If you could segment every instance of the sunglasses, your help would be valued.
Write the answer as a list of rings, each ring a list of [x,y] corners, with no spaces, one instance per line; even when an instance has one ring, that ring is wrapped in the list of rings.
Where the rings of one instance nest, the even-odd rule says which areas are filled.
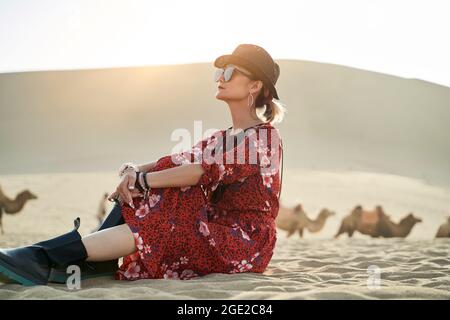
[[[223,73],[224,77],[225,82],[226,82],[230,81],[234,72],[236,72],[240,73],[249,77],[253,76],[252,75],[240,69],[233,65],[230,65],[225,68],[226,69],[220,68],[216,70],[214,78],[215,82],[218,82]]]

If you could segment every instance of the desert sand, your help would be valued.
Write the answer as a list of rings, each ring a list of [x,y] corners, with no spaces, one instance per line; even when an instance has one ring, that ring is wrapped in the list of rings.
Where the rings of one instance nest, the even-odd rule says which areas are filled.
[[[301,202],[309,215],[314,216],[324,207],[334,210],[337,216],[331,218],[319,234],[310,234],[306,231],[302,240],[296,234],[288,239],[285,231],[278,230],[278,238],[273,258],[264,274],[249,273],[237,274],[212,274],[194,280],[140,280],[132,282],[118,281],[105,277],[82,281],[80,290],[70,290],[64,285],[54,284],[29,288],[14,284],[0,284],[0,299],[406,299],[450,299],[450,239],[434,239],[435,232],[449,214],[450,188],[430,185],[423,181],[399,176],[365,172],[353,172],[298,170],[285,170],[282,204],[289,206]],[[0,176],[3,188],[10,197],[27,187],[40,198],[27,203],[24,210],[16,215],[4,215],[5,234],[0,237],[0,247],[4,248],[33,243],[71,230],[74,217],[81,217],[81,234],[85,235],[96,226],[96,211],[103,192],[111,192],[119,181],[116,172],[9,175]],[[349,239],[345,236],[337,240],[332,239],[341,220],[357,203],[369,208],[380,204],[395,221],[410,212],[423,219],[406,239],[374,239],[358,234]],[[373,265],[380,274],[379,287],[371,279]]]

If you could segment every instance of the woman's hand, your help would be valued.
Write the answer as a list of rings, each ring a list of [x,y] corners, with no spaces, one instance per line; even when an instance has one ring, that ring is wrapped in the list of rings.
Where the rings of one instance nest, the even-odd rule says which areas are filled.
[[[121,204],[124,202],[130,205],[134,210],[135,208],[133,202],[133,198],[136,197],[142,196],[142,193],[134,187],[136,182],[136,172],[128,172],[123,176],[122,180],[116,189],[116,191],[111,194],[108,198],[109,202],[117,198]]]
[[[107,199],[111,202],[115,199],[117,199],[122,205],[123,201],[120,197],[118,191],[114,191]],[[144,195],[143,193],[135,189],[130,192],[131,193],[131,197],[134,198],[139,197],[143,197]]]

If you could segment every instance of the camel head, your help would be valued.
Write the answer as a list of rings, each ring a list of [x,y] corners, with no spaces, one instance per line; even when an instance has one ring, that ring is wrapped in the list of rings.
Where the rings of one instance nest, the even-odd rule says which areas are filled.
[[[325,208],[321,210],[319,214],[320,217],[328,218],[335,215],[335,213],[336,212],[332,211],[329,210]]]
[[[410,224],[415,225],[417,223],[423,222],[421,221],[423,220],[419,218],[414,216],[412,213],[409,213],[406,217],[401,220],[400,223],[406,223],[406,222]]]
[[[18,194],[17,198],[20,198],[26,200],[37,199],[38,197],[27,189]]]

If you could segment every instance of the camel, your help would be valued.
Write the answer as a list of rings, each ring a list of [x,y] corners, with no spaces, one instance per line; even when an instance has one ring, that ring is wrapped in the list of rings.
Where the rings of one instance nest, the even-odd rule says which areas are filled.
[[[363,234],[373,237],[383,237],[387,238],[394,237],[400,237],[404,238],[409,235],[409,234],[416,223],[423,222],[420,218],[415,217],[411,212],[397,224],[393,222],[388,215],[386,215],[383,209],[380,205],[377,205],[373,211],[363,210],[362,205],[357,205],[348,216],[344,217],[335,238],[338,238],[342,233],[347,233],[349,237],[352,237],[354,231],[358,231]]]
[[[307,229],[309,232],[314,233],[321,231],[323,228],[327,219],[335,214],[335,213],[325,208],[321,210],[318,216],[315,220],[310,219],[305,213],[301,204],[300,204],[292,208],[287,208],[280,206],[279,212],[276,221],[277,227],[283,230],[288,231],[287,237],[290,237],[296,231],[298,231],[300,237],[302,238],[304,229]]]
[[[104,193],[100,201],[96,217],[99,223],[97,228],[92,231],[92,232],[96,232],[101,226],[105,217],[107,208],[106,207],[106,200],[109,194],[108,193]]]
[[[21,192],[16,196],[14,200],[13,200],[6,196],[0,186],[0,226],[1,234],[4,234],[4,231],[2,222],[2,218],[3,212],[7,214],[15,214],[21,211],[25,205],[26,201],[33,199],[37,199],[37,196],[32,193],[27,189]]]
[[[298,212],[302,210],[302,206],[300,204],[293,208],[290,208],[284,207],[280,205],[280,206],[276,220],[276,223],[277,227],[283,230],[288,231],[288,237],[294,233],[297,229],[298,222],[300,214]]]
[[[100,201],[97,213],[97,217],[96,215],[100,225],[102,223],[104,218],[106,214],[106,200],[108,196],[108,193],[104,193]]]
[[[438,238],[450,237],[450,217],[449,215],[447,222],[441,225],[438,230],[435,237]]]

